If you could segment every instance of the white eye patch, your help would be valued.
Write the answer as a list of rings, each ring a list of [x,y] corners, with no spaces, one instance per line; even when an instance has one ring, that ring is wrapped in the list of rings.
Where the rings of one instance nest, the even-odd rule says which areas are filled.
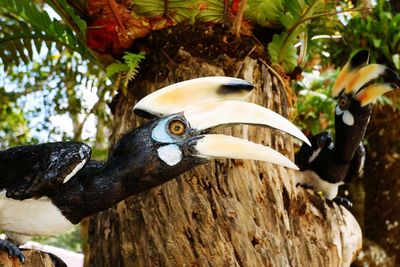
[[[173,166],[180,162],[182,159],[182,153],[178,146],[174,144],[170,144],[170,145],[163,146],[159,148],[157,150],[159,158],[164,161],[164,162],[170,166]]]
[[[348,111],[346,111],[348,110],[344,111],[343,116],[342,118],[344,123],[349,126],[353,126],[354,124],[354,118],[352,114]]]

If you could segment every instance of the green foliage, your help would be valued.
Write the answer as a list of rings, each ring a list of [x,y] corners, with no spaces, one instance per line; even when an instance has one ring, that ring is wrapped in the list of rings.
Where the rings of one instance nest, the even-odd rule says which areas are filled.
[[[3,62],[5,69],[8,70],[10,66],[19,65],[22,63],[27,64],[34,60],[34,50],[39,54],[44,43],[47,47],[49,51],[54,45],[60,52],[66,48],[79,53],[84,57],[94,61],[96,60],[87,47],[84,40],[77,37],[71,28],[63,23],[55,19],[51,19],[47,12],[39,9],[38,5],[34,2],[27,0],[0,0],[0,27],[2,30],[0,33],[0,57]],[[84,22],[75,16],[70,16],[75,19],[81,30],[85,30]],[[66,12],[72,14],[72,10],[66,7]]]
[[[317,76],[305,72],[306,80],[310,82],[298,82],[295,89],[298,91],[297,110],[297,115],[294,123],[301,128],[307,134],[315,135],[322,131],[327,131],[334,132],[334,123],[335,113],[334,113],[336,102],[331,96],[331,89],[337,75],[337,72],[328,72]]]
[[[63,248],[72,251],[80,253],[82,252],[81,238],[80,231],[80,225],[76,225],[75,227],[67,232],[62,234],[55,237],[35,237],[33,240],[40,243]]]
[[[194,20],[199,11],[199,8],[196,0],[171,0],[167,1],[153,0],[146,1],[134,1],[134,9],[137,14],[146,17],[165,17],[176,23],[187,21],[194,22]]]
[[[19,109],[16,103],[5,101],[0,101],[0,149],[3,149],[9,146],[13,146],[18,145],[27,141],[29,137],[28,130],[27,122],[21,109]]]
[[[50,8],[41,1],[13,0],[0,0],[0,149],[23,144],[31,144],[50,141],[73,140],[82,140],[94,147],[93,158],[102,160],[106,158],[107,144],[107,130],[110,124],[110,113],[105,104],[112,89],[102,67],[86,46],[85,41],[86,23],[75,14],[74,10],[67,0],[50,0],[46,2],[58,13],[49,12]],[[75,251],[81,251],[78,226],[74,231],[56,237],[46,238],[38,238],[40,242],[63,247]],[[63,126],[71,122],[73,131],[65,130],[54,124],[53,118],[57,118],[62,121]],[[90,125],[95,133],[85,134],[85,126],[90,117],[95,119]],[[52,19],[50,14],[59,15],[63,20]],[[87,97],[89,91],[91,98]],[[100,130],[101,134],[95,132]]]
[[[370,14],[366,17],[365,12],[360,12],[354,13],[350,20],[346,21],[342,28],[342,34],[345,40],[345,43],[332,44],[329,51],[332,53],[333,57],[342,58],[340,55],[344,53],[347,55],[349,51],[353,51],[361,48],[368,48],[371,53],[371,62],[382,62],[389,65],[392,68],[400,70],[400,13],[396,14],[391,11],[389,3],[383,0],[378,0],[376,5]]]
[[[253,22],[263,27],[272,26],[278,23],[280,18],[283,14],[284,10],[283,9],[283,0],[271,0],[267,1],[263,0],[248,0],[244,13],[244,16],[249,19]]]
[[[288,41],[288,32],[284,32],[280,34],[274,34],[272,42],[268,46],[268,50],[271,60],[274,64],[278,64],[283,66],[284,70],[291,72],[297,65],[297,60],[298,56],[297,54],[297,50],[294,46],[294,44]]]
[[[196,15],[196,17],[199,21],[219,23],[223,21],[224,15],[224,1],[222,0],[202,0],[204,1],[199,1],[204,4],[203,5],[203,6],[207,8],[201,8],[199,14]]]
[[[86,22],[79,16],[76,14],[77,10],[76,10],[69,4],[67,0],[47,0],[46,3],[50,5],[62,18],[63,22],[65,22],[73,29],[80,39],[85,40],[85,36],[87,28]]]
[[[320,0],[285,0],[285,9],[288,10],[279,17],[279,20],[286,30],[281,33],[274,35],[272,42],[268,46],[268,50],[272,63],[283,66],[286,72],[291,72],[297,64],[297,54],[294,45],[299,41],[298,37],[303,33],[307,32],[307,27],[310,22],[311,18],[313,18],[316,12],[321,11],[324,7],[324,1]]]
[[[125,55],[122,57],[124,61],[124,63],[123,63],[119,61],[117,63],[113,63],[108,66],[106,70],[107,76],[111,78],[113,76],[117,74],[119,75],[122,80],[122,89],[125,94],[130,81],[134,79],[134,78],[138,72],[139,63],[145,58],[145,57],[144,53],[135,54],[129,52],[125,52]]]

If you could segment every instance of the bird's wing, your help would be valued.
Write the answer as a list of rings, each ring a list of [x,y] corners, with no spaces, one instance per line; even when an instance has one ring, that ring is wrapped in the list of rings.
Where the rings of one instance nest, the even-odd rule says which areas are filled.
[[[14,147],[0,151],[0,188],[6,191],[6,196],[12,198],[21,200],[34,197],[38,198],[42,196],[50,195],[53,190],[60,185],[67,182],[71,178],[81,169],[90,158],[91,154],[91,148],[84,144],[79,142],[56,142],[50,143]]]
[[[364,169],[364,165],[365,159],[366,154],[364,146],[361,142],[357,148],[357,149],[351,162],[347,173],[345,179],[345,183],[349,183],[357,178],[362,177]]]

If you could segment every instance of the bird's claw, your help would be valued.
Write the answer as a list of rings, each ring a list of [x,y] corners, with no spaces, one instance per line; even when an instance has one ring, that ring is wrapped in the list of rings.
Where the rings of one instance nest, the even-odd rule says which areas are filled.
[[[348,209],[352,208],[353,207],[353,203],[347,199],[343,197],[337,197],[332,200],[339,205],[343,206]]]
[[[16,245],[7,240],[0,239],[0,250],[3,250],[7,252],[10,257],[17,257],[21,263],[25,263],[25,258],[23,254]]]

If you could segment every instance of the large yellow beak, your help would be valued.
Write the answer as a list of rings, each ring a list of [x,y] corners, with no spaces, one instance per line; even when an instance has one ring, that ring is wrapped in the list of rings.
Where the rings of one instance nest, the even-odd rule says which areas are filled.
[[[217,134],[205,134],[215,127],[236,124],[249,124],[274,128],[285,132],[310,145],[309,140],[299,129],[284,117],[270,110],[252,103],[237,101],[244,98],[253,87],[250,83],[240,79],[225,77],[206,77],[178,83],[159,90],[147,96],[136,104],[134,111],[140,114],[146,113],[160,117],[180,113],[190,128],[190,136],[187,142],[195,142],[196,156],[207,158],[222,157],[227,158],[260,160],[278,164],[295,169],[299,169],[293,162],[280,153],[268,147],[235,137]]]
[[[369,58],[369,51],[367,50],[361,50],[352,57],[345,65],[340,72],[338,76],[332,89],[332,97],[336,97],[347,87],[351,80],[353,80],[357,73],[357,70],[364,65],[368,64]]]
[[[141,114],[141,116],[152,115],[160,117],[180,112],[195,105],[218,99],[223,100],[227,99],[234,100],[242,100],[250,93],[254,86],[250,83],[241,79],[222,76],[216,76],[212,77],[205,77],[193,79],[173,84],[158,90],[140,100],[134,107],[134,111]]]
[[[397,89],[398,87],[397,85],[389,83],[386,83],[382,84],[374,84],[369,86],[364,89],[360,90],[354,97],[357,101],[359,101],[361,106],[365,106],[371,103],[378,97],[386,93],[387,92]]]

